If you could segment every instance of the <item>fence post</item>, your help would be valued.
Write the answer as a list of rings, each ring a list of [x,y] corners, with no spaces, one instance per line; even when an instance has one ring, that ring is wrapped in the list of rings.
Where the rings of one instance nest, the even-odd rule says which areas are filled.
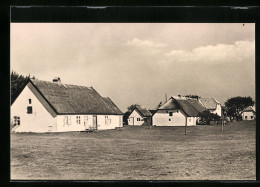
[[[223,132],[224,128],[223,130],[224,124],[224,120],[222,118],[221,123],[221,132]]]

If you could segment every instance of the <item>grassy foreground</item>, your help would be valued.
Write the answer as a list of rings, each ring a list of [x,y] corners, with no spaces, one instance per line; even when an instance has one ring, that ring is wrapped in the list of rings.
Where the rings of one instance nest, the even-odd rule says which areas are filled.
[[[80,180],[255,180],[256,167],[255,146],[255,123],[250,121],[246,122],[229,123],[225,126],[223,134],[221,131],[221,126],[202,126],[188,127],[188,135],[184,135],[184,127],[152,127],[151,131],[148,126],[136,127],[132,127],[126,126],[117,130],[97,131],[92,133],[78,132],[54,133],[50,134],[22,133],[17,133],[11,134],[11,179],[19,179]]]

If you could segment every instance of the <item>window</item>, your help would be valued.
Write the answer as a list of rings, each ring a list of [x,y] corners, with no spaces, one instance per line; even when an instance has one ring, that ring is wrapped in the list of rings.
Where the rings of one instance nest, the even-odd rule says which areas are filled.
[[[166,113],[168,113],[168,110],[166,110]]]
[[[29,104],[31,104],[31,99],[29,99]]]
[[[245,119],[247,119],[247,116],[245,116]]]
[[[177,109],[177,114],[179,112]]]
[[[84,116],[84,124],[85,126],[88,122],[88,116]]]
[[[251,119],[253,119],[253,116],[251,116]]]
[[[27,107],[27,112],[28,114],[32,114],[32,107],[30,106]]]
[[[108,118],[108,116],[105,116],[105,123],[106,125],[110,125],[111,123],[111,119]]]
[[[171,121],[170,117],[169,120],[170,121]]]
[[[64,116],[64,125],[63,123],[64,127],[66,125],[71,125],[71,116]]]
[[[137,121],[141,121],[141,119],[139,118],[137,118]]]
[[[189,117],[189,122],[191,122],[191,119]]]
[[[68,125],[71,125],[71,116],[68,116]]]
[[[14,116],[14,126],[19,125],[20,125],[20,117],[18,116]]]
[[[144,122],[147,122],[147,118],[144,118]]]
[[[173,116],[173,112],[169,112],[169,116]]]
[[[76,116],[76,123],[79,124],[80,124],[80,116]]]

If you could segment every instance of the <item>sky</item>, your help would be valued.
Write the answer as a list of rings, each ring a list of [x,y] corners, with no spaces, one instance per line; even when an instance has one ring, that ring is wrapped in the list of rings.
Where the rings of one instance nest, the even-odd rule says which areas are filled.
[[[169,97],[173,95],[195,94],[204,97],[213,97],[223,104],[229,98],[237,96],[250,96],[255,100],[255,23],[249,23],[148,23],[11,23],[11,70],[23,75],[35,76],[39,80],[51,81],[55,77],[60,77],[62,83],[86,86],[93,86],[103,97],[110,97],[124,113],[131,104],[140,104],[149,109],[155,109],[158,104],[165,101],[165,94]]]

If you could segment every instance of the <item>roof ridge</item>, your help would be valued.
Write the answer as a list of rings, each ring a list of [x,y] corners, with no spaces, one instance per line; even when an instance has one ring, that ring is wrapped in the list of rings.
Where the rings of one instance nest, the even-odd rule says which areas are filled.
[[[90,89],[95,89],[91,86],[85,86],[81,85],[71,84],[60,83],[60,85],[73,86],[84,87]],[[30,78],[31,81],[34,82],[32,81],[37,81],[46,82],[52,84],[59,84],[54,82],[44,80],[34,79]]]
[[[103,97],[92,87],[80,86],[76,85],[62,84],[54,83],[49,81],[37,80],[33,79],[29,81],[32,83],[32,84],[44,98],[48,101],[50,106],[56,111],[56,113],[62,114],[69,113],[92,113],[121,114],[122,112],[109,97]]]

